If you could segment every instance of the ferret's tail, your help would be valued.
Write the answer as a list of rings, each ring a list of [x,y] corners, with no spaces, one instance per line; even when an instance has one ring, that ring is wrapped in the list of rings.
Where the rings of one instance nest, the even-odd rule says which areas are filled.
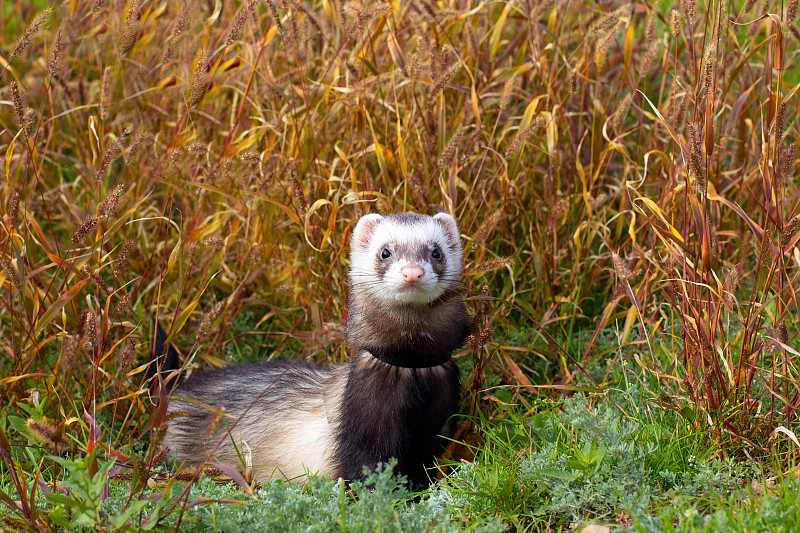
[[[152,348],[150,354],[149,364],[146,374],[146,380],[149,384],[149,388],[153,396],[158,396],[159,389],[166,391],[170,389],[175,376],[168,374],[173,370],[180,368],[180,361],[177,351],[171,343],[167,343],[168,334],[154,318],[153,320],[154,330]]]

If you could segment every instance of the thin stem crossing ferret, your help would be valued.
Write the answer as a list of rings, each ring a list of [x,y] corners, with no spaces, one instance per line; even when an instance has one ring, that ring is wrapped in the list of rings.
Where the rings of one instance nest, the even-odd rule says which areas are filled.
[[[395,456],[398,471],[416,485],[430,482],[426,470],[443,446],[441,435],[449,434],[448,421],[458,410],[460,393],[458,371],[451,355],[467,339],[471,319],[459,290],[462,258],[461,241],[455,219],[444,213],[432,217],[413,213],[383,216],[372,214],[361,217],[353,233],[349,284],[349,306],[345,332],[353,357],[350,362],[336,365],[318,365],[295,361],[259,362],[204,372],[178,384],[168,407],[168,413],[189,412],[170,421],[164,443],[177,453],[178,461],[201,463],[212,454],[217,461],[241,465],[243,456],[259,480],[281,475],[294,479],[308,472],[362,480],[364,465],[371,469]],[[215,434],[208,436],[213,407],[224,406],[226,415]],[[164,353],[164,345],[156,347],[156,354]]]

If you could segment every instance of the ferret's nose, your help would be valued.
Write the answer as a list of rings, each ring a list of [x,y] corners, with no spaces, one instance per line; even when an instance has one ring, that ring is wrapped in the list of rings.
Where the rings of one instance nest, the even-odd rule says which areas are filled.
[[[418,282],[423,276],[425,271],[421,266],[417,265],[408,265],[400,268],[400,274],[402,275],[405,282],[414,283]]]

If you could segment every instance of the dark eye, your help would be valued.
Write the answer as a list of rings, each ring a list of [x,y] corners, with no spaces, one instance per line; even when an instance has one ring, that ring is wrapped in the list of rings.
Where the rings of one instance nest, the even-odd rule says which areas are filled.
[[[382,250],[381,255],[380,254],[381,259],[387,259],[392,255],[390,251],[386,248]]]
[[[442,260],[442,255],[439,249],[437,248],[433,250],[431,254],[432,258],[438,261]]]

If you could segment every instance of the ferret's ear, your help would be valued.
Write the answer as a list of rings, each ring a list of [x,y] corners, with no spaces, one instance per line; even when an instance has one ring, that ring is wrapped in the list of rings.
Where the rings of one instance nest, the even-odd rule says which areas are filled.
[[[445,231],[448,237],[448,241],[450,245],[460,245],[460,234],[455,219],[450,215],[446,213],[438,213],[433,217],[442,227]]]
[[[360,218],[353,232],[352,239],[352,245],[353,249],[365,249],[369,247],[369,244],[375,229],[382,216],[378,214],[368,214]]]

